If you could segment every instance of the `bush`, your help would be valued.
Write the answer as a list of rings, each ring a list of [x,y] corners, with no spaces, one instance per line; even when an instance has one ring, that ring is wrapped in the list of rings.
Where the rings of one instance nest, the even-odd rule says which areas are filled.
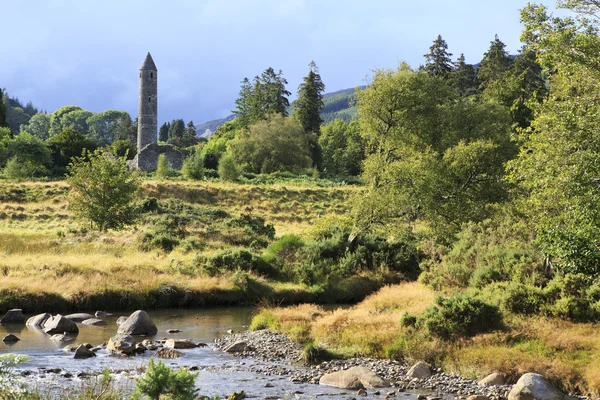
[[[227,181],[234,181],[238,180],[240,174],[236,163],[234,158],[230,154],[225,154],[220,158],[218,166],[218,174],[220,179]]]
[[[212,256],[197,256],[194,261],[195,266],[203,270],[208,274],[212,276],[222,273],[239,270],[249,272],[256,272],[262,275],[273,276],[277,274],[275,269],[268,263],[261,258],[244,249],[228,250],[220,252]]]
[[[165,154],[160,154],[158,158],[157,164],[156,175],[159,178],[163,179],[173,175],[173,173],[170,167],[167,159]]]
[[[497,305],[503,310],[512,314],[529,315],[535,315],[540,313],[546,302],[546,297],[542,289],[532,285],[528,285],[516,282],[503,283],[494,283],[487,286],[481,290],[481,297]]]
[[[23,162],[18,161],[16,157],[12,157],[6,164],[4,171],[4,176],[7,178],[19,180],[45,176],[49,173],[48,169],[44,166],[36,162],[28,160]]]
[[[146,372],[144,376],[136,379],[136,389],[135,398],[140,398],[145,395],[154,400],[160,399],[162,395],[170,396],[170,398],[181,400],[192,400],[196,399],[197,393],[195,386],[195,380],[198,374],[190,373],[187,369],[181,368],[175,371],[161,361],[156,362],[151,358],[148,364]]]
[[[425,327],[429,333],[444,340],[448,340],[474,336],[474,335],[491,331],[502,327],[502,317],[497,307],[486,303],[479,299],[462,294],[451,298],[445,299],[440,296],[436,300],[436,304],[428,309],[419,320],[419,324]]]
[[[324,361],[329,361],[335,358],[333,354],[325,348],[321,346],[310,343],[304,347],[302,357],[303,361],[308,364],[316,364],[320,363]]]
[[[181,173],[184,178],[198,180],[203,178],[204,174],[204,160],[201,155],[200,151],[196,150],[193,153],[186,157],[182,166]]]
[[[413,327],[416,325],[417,321],[417,317],[409,314],[406,312],[405,312],[402,317],[401,320],[401,325],[405,327]]]
[[[253,216],[249,214],[242,214],[240,217],[234,218],[229,221],[227,225],[231,227],[240,227],[245,229],[249,233],[253,233],[259,235],[264,236],[269,239],[274,239],[275,234],[275,230],[274,225],[270,224],[265,224],[265,218],[258,216]]]

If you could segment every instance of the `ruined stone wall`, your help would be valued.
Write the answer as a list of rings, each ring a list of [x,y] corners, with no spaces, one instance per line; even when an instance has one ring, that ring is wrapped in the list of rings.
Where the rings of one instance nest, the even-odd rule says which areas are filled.
[[[159,155],[161,154],[165,154],[171,168],[178,170],[181,169],[186,155],[185,151],[178,150],[169,145],[160,145],[156,143],[151,143],[145,147],[138,153],[134,159],[134,163],[139,169],[148,171],[156,169]]]

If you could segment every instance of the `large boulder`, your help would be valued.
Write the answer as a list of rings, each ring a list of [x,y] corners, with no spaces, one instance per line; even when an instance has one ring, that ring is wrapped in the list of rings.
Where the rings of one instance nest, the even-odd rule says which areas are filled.
[[[158,331],[157,327],[152,321],[149,316],[146,312],[142,310],[138,310],[131,314],[129,318],[119,326],[117,333],[127,335],[155,335]]]
[[[319,384],[349,389],[375,388],[388,386],[386,382],[369,369],[364,367],[357,366],[343,371],[339,371],[323,375],[320,379]]]
[[[35,316],[31,317],[27,320],[26,325],[32,327],[38,327],[40,328],[44,326],[45,322],[51,318],[52,318],[51,314],[47,313],[42,313],[44,314],[39,314]]]
[[[25,318],[23,314],[22,309],[12,309],[7,311],[7,312],[1,320],[0,318],[0,323],[2,324],[9,323],[20,324],[24,324],[25,322]]]
[[[68,333],[75,334],[79,333],[79,329],[76,324],[76,323],[59,314],[49,319],[48,319],[44,325],[44,332],[51,334],[59,334]]]
[[[96,355],[96,354],[83,344],[81,344],[76,348],[75,353],[73,358],[76,359],[84,359],[97,356]]]
[[[223,349],[225,352],[232,353],[241,353],[246,351],[250,351],[253,349],[244,341],[238,341],[228,346]]]
[[[432,374],[429,366],[425,363],[421,361],[411,367],[406,375],[410,378],[425,379],[429,378]]]
[[[197,344],[188,339],[168,339],[167,341],[166,339],[164,346],[168,348],[177,349],[189,349],[198,347]]]
[[[84,321],[85,320],[93,318],[95,316],[87,313],[75,313],[73,314],[69,314],[64,317],[74,322],[78,322],[79,323]]]
[[[521,377],[513,387],[508,396],[508,400],[565,400],[565,395],[556,388],[542,375],[534,373],[526,373]]]
[[[109,353],[125,354],[129,355],[134,353],[135,349],[135,340],[131,336],[117,333],[109,339],[106,349]]]
[[[479,381],[478,384],[480,386],[487,387],[489,386],[502,385],[505,383],[505,379],[503,374],[501,373],[492,373]]]
[[[105,321],[101,319],[95,318],[91,318],[83,321],[82,322],[83,325],[98,326],[103,326],[107,325]]]

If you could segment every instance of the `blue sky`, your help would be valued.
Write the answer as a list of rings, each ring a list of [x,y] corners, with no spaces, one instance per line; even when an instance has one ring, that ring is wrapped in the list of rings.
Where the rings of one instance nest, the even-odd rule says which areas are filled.
[[[25,102],[31,100],[37,107],[51,112],[64,105],[77,105],[94,112],[110,109],[124,109],[135,118],[137,111],[138,71],[147,52],[151,52],[159,71],[159,122],[180,118],[200,123],[230,114],[242,78],[256,76],[269,66],[282,71],[293,96],[312,59],[316,62],[328,92],[361,85],[374,68],[395,68],[399,61],[406,61],[415,68],[423,62],[423,56],[439,33],[443,36],[455,57],[464,52],[468,63],[477,63],[497,33],[511,53],[516,53],[520,46],[519,10],[526,4],[526,0],[431,0],[427,1],[383,0],[122,0],[44,0],[29,2],[0,0],[4,41],[0,46],[0,85]],[[552,7],[555,0],[536,1]]]

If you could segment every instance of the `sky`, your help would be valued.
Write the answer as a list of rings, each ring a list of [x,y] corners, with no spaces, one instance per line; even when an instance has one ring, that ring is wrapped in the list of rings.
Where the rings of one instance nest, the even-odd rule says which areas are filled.
[[[470,64],[479,62],[496,33],[513,55],[520,49],[519,37],[522,28],[519,22],[519,11],[527,0],[239,0],[36,0],[30,1],[0,0],[0,14],[4,35],[0,50],[0,86],[25,103],[30,100],[37,108],[51,112],[65,105],[76,105],[94,112],[115,109],[128,111],[135,119],[137,112],[139,69],[148,51],[158,67],[158,92],[159,124],[179,117],[197,124],[230,115],[243,78],[258,75],[268,67],[283,71],[293,98],[313,59],[317,64],[327,92],[364,85],[374,69],[395,68],[404,60],[415,68],[424,62],[423,56],[439,33],[445,39],[454,58],[463,53]],[[555,0],[537,0],[553,9]]]

